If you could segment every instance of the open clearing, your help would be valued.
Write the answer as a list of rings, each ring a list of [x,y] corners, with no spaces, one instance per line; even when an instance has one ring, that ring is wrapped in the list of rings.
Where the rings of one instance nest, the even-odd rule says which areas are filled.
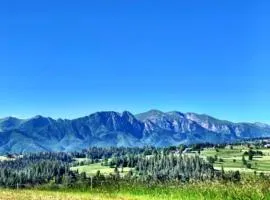
[[[270,173],[270,149],[254,149],[254,151],[261,151],[263,152],[263,156],[254,156],[252,160],[250,161],[248,160],[248,156],[245,156],[246,161],[251,164],[251,168],[249,169],[245,166],[243,164],[242,160],[242,156],[245,151],[248,151],[248,148],[244,146],[233,146],[233,149],[226,149],[219,148],[217,152],[216,149],[212,148],[208,148],[201,151],[201,156],[205,157],[210,156],[214,157],[215,156],[219,157],[218,158],[218,162],[217,160],[214,164],[215,169],[221,169],[222,165],[225,171],[233,171],[238,170],[241,172],[254,173],[255,170],[258,173],[262,172],[265,173]]]
[[[109,175],[109,174],[114,172],[114,168],[110,168],[109,166],[102,166],[101,163],[96,163],[92,164],[85,165],[73,167],[72,166],[71,170],[78,170],[79,172],[80,173],[85,172],[88,176],[92,176],[96,174],[98,170],[99,170],[101,174],[105,175]],[[123,173],[121,168],[118,169],[120,173],[120,175],[123,175],[130,171],[132,168],[125,167],[124,169],[123,167]]]
[[[8,158],[4,156],[0,156],[0,161],[8,160]]]

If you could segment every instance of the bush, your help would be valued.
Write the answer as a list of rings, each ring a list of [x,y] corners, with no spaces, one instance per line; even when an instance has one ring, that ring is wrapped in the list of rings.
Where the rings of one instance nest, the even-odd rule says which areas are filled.
[[[208,156],[207,159],[208,162],[212,164],[215,163],[215,158],[211,156]]]

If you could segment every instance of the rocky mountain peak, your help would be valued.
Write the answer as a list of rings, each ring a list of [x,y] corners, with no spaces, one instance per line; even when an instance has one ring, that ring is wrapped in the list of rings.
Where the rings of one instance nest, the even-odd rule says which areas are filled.
[[[155,146],[161,146],[200,143],[208,142],[213,143],[232,142],[241,139],[263,137],[270,137],[270,125],[259,123],[234,123],[227,121],[217,119],[210,116],[193,113],[183,113],[176,111],[168,112],[164,112],[157,110],[151,110],[147,112],[139,114],[135,116],[131,113],[127,111],[121,113],[112,111],[97,112],[88,116],[71,120],[53,119],[41,116],[37,116],[26,120],[22,120],[15,118],[8,118],[0,119],[0,153],[6,152],[31,151],[71,151],[78,150],[92,146],[142,146],[146,145]]]

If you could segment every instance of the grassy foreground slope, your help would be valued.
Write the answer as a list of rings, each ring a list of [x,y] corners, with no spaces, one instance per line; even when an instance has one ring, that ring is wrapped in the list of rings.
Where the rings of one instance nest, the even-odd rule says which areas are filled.
[[[213,183],[202,183],[188,184],[176,187],[159,187],[147,188],[140,186],[125,188],[115,191],[100,191],[87,189],[83,191],[73,190],[75,189],[67,190],[59,190],[55,191],[34,189],[30,190],[12,190],[0,189],[0,199],[3,200],[114,200],[118,199],[125,200],[192,200],[236,200],[234,199],[243,200],[270,200],[270,184],[266,181],[258,181],[260,182],[255,182],[232,184],[233,183],[225,184],[215,182]]]

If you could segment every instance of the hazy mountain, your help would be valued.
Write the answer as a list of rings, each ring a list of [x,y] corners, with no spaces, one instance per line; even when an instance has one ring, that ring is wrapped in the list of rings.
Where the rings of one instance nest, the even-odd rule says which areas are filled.
[[[259,123],[234,123],[227,121],[216,119],[210,116],[193,113],[169,112],[163,112],[156,110],[152,110],[135,116],[127,111],[122,113],[114,112],[98,112],[85,117],[72,120],[55,119],[37,116],[30,119],[24,120],[11,117],[0,119],[0,153],[11,152],[53,151],[77,151],[90,146],[142,146],[146,145],[161,146],[198,143],[208,142],[215,143],[219,143],[233,141],[239,139],[261,137],[270,137],[270,125]]]

